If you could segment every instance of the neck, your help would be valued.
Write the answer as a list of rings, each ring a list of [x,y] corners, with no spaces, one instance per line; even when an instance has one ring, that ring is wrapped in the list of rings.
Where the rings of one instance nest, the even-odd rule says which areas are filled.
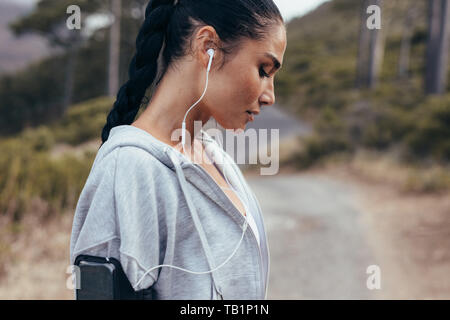
[[[201,85],[192,86],[178,79],[186,79],[186,76],[178,75],[172,75],[168,72],[161,81],[154,94],[150,103],[140,116],[132,125],[140,128],[148,132],[158,139],[172,146],[178,145],[181,141],[181,128],[184,117],[187,111],[200,97],[204,89],[204,85],[206,80],[206,75],[200,76],[198,81],[194,79],[188,83],[196,83]],[[186,144],[193,144],[194,132],[194,121],[202,121],[202,126],[210,119],[210,114],[206,110],[201,100],[195,107],[190,110],[186,118],[186,137],[190,134],[191,139],[186,139]],[[172,141],[172,135],[176,129],[180,129],[179,134],[175,136],[180,140]]]

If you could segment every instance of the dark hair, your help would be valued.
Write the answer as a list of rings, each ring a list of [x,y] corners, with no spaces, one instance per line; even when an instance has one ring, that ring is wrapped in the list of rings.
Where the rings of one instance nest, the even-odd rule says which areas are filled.
[[[221,50],[224,57],[234,54],[243,39],[263,40],[267,34],[268,28],[284,21],[277,7],[272,0],[181,0],[177,1],[171,0],[150,0],[145,11],[145,19],[138,34],[136,41],[136,52],[129,66],[129,79],[120,89],[112,109],[107,117],[107,121],[102,131],[102,145],[108,138],[111,129],[116,126],[126,124],[132,124],[139,110],[147,89],[153,84],[157,85],[172,62],[185,55],[190,47],[193,33],[201,26],[210,25],[215,29],[220,39],[221,47],[213,49]],[[158,59],[161,54],[161,65],[158,69]],[[159,79],[155,80],[159,70]]]

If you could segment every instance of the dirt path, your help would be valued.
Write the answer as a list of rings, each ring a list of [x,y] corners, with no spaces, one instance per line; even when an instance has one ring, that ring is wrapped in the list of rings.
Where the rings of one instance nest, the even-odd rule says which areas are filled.
[[[359,183],[359,187],[362,192],[359,198],[359,206],[368,210],[362,217],[362,222],[371,228],[367,236],[381,269],[383,276],[383,289],[378,293],[380,297],[388,299],[450,299],[450,194],[423,194],[405,193],[399,192],[394,186],[365,183]]]
[[[450,298],[450,278],[447,273],[450,268],[450,198],[443,195],[409,195],[398,192],[395,188],[385,185],[369,183],[356,178],[347,172],[335,169],[310,172],[301,174],[287,174],[270,177],[251,176],[247,179],[261,203],[267,228],[271,257],[271,269],[268,295],[270,299],[437,299]],[[381,272],[381,290],[369,290],[366,285],[367,275],[366,270],[369,265],[378,265]]]
[[[269,177],[253,177],[248,180],[262,206],[267,230],[271,255],[271,271],[269,285],[269,299],[372,299],[372,292],[366,288],[366,269],[369,265],[377,263],[367,242],[365,227],[361,221],[361,214],[354,202],[356,189],[352,186],[318,174],[297,174]]]

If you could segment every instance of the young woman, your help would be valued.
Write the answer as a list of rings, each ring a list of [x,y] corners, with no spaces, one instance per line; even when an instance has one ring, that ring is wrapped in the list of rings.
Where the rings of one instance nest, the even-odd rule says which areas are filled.
[[[130,79],[121,87],[102,133],[102,143],[77,204],[71,238],[71,263],[81,254],[118,258],[134,290],[151,290],[152,299],[266,299],[269,271],[269,252],[260,206],[235,163],[206,132],[202,131],[202,140],[194,136],[194,120],[205,124],[212,116],[224,129],[245,129],[246,123],[259,113],[261,106],[273,104],[275,100],[273,79],[282,62],[286,46],[286,29],[279,11],[272,0],[198,0],[162,1],[149,1],[145,14],[145,20],[136,39],[137,51],[130,65]],[[194,138],[185,140],[186,148],[173,139],[173,132],[182,127],[186,128],[186,135]],[[139,117],[135,119],[147,89],[153,87],[152,100]],[[190,149],[213,161],[193,162]],[[215,161],[218,155],[225,161]]]

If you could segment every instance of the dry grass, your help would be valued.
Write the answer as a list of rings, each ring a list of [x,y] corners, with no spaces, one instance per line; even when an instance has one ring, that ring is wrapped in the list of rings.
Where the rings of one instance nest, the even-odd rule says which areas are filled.
[[[450,278],[448,274],[450,267],[450,192],[432,193],[407,192],[396,187],[395,183],[374,183],[355,175],[348,167],[336,166],[325,170],[330,176],[350,182],[358,188],[360,208],[362,223],[367,226],[367,236],[376,258],[380,262],[382,289],[377,293],[380,299],[450,299]]]
[[[398,160],[395,154],[379,154],[366,151],[360,151],[352,158],[347,167],[360,177],[376,183],[390,184],[397,187],[399,190],[407,192],[428,192],[432,193],[437,192],[443,192],[450,190],[450,171],[448,167],[433,165],[426,167],[419,167],[403,163]]]
[[[23,221],[18,225],[13,225],[4,218],[0,223],[2,231],[0,241],[5,249],[0,257],[3,271],[0,275],[0,299],[73,299],[73,291],[66,288],[66,281],[70,274],[66,274],[66,270],[69,264],[69,249],[72,215],[68,213],[47,218],[37,211],[37,213],[24,215]]]
[[[85,151],[90,151],[96,153],[101,144],[101,139],[94,139],[81,144],[76,146],[72,146],[68,144],[60,143],[55,145],[51,150],[50,154],[52,158],[56,159],[60,157],[65,154],[74,155],[78,157],[82,157]]]
[[[376,253],[383,263],[382,271],[387,284],[384,290],[384,296],[391,299],[403,298],[416,299],[450,299],[450,278],[448,274],[450,267],[450,195],[399,195],[397,191],[376,187],[368,188],[365,198],[361,205],[369,210],[365,218],[372,227],[371,240]]]

